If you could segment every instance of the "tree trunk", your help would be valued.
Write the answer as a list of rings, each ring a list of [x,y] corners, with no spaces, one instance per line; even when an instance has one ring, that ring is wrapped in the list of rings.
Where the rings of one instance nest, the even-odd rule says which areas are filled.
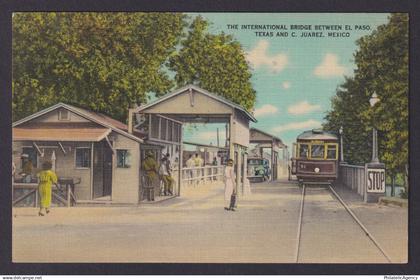
[[[395,177],[397,177],[393,174],[391,178],[391,196],[394,197],[395,195]]]

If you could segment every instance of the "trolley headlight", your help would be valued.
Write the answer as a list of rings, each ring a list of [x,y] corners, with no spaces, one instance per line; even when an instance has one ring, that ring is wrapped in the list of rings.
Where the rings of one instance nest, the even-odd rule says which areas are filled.
[[[319,173],[320,169],[317,167],[314,169],[315,173]]]

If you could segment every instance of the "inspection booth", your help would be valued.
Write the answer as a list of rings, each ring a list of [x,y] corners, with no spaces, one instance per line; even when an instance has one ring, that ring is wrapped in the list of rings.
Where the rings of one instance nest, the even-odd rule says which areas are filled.
[[[239,193],[243,190],[243,184],[247,167],[247,152],[249,145],[249,122],[257,122],[253,115],[241,106],[220,96],[220,94],[210,92],[194,85],[188,85],[162,96],[154,101],[131,110],[134,119],[145,120],[142,126],[135,126],[141,131],[152,131],[146,126],[156,129],[154,136],[152,132],[149,133],[149,139],[158,144],[174,144],[170,139],[164,139],[162,135],[168,135],[165,131],[178,131],[178,124],[191,123],[224,123],[228,124],[228,145],[229,157],[234,159],[237,184]],[[182,167],[182,163],[183,154],[182,145],[178,145],[179,151],[176,155],[178,159],[178,170],[180,174]],[[178,177],[178,185],[183,184],[180,175]],[[176,135],[182,144],[182,129],[180,136]],[[160,126],[160,130],[155,128]],[[171,127],[170,122],[174,123]]]
[[[40,171],[44,161],[51,161],[59,181],[72,184],[72,195],[77,202],[102,201],[109,201],[113,203],[133,204],[138,203],[140,194],[140,155],[143,135],[137,131],[129,133],[126,125],[105,115],[81,108],[62,103],[59,103],[13,123],[13,161],[16,167],[16,173],[14,177],[14,188],[15,196],[23,195],[23,190],[28,191],[37,187],[36,173]],[[22,174],[23,168],[27,161],[31,161],[32,169],[30,179],[26,174]]]

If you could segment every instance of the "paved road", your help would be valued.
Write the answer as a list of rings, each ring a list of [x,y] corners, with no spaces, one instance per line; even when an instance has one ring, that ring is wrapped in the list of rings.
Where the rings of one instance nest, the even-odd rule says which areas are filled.
[[[15,208],[13,223],[13,261],[18,262],[216,262],[288,263],[294,262],[301,189],[293,183],[282,181],[281,182],[256,184],[252,185],[252,194],[242,199],[237,212],[228,212],[223,209],[223,187],[219,185],[205,186],[183,190],[182,197],[166,201],[153,205],[144,205],[137,207],[92,207],[56,208],[46,217],[36,217],[37,210],[32,208]],[[304,241],[301,262],[383,262],[382,256],[369,253],[360,258],[359,256],[366,253],[366,243],[351,242],[352,258],[343,257],[343,250],[334,250],[338,245],[346,246],[340,233],[350,224],[350,219],[323,220],[323,215],[317,215],[316,211],[329,211],[328,209],[341,207],[333,203],[320,204],[312,212],[310,220],[306,220],[302,234],[307,234]],[[407,209],[364,205],[355,200],[349,199],[363,220],[367,208],[378,217],[386,217],[388,220],[366,219],[372,225],[380,240],[387,242],[389,253],[395,262],[404,262],[407,254]],[[393,221],[392,231],[389,235],[382,231],[389,226],[388,221]],[[327,227],[332,230],[322,232],[324,238],[322,242],[318,230]],[[307,226],[311,224],[322,224],[313,228]],[[357,238],[353,233],[345,236]],[[321,254],[315,252],[329,252]]]
[[[306,189],[306,194],[304,207],[299,262],[308,263],[328,263],[332,262],[339,263],[359,262],[364,263],[372,261],[377,262],[387,262],[387,260],[380,251],[366,235],[365,233],[328,189],[312,187]]]

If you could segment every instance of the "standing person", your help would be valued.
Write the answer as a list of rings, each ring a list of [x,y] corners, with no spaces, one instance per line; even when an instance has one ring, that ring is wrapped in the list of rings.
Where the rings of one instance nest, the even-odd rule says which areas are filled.
[[[52,186],[52,184],[56,184],[57,182],[57,177],[55,173],[51,170],[52,166],[51,162],[48,161],[43,163],[42,168],[43,170],[36,175],[39,179],[39,183],[38,188],[40,196],[40,209],[38,215],[40,216],[44,216],[45,215],[41,212],[44,208],[47,215],[50,211],[49,209],[51,204]]]
[[[203,163],[203,160],[197,152],[194,159],[196,170],[197,183],[199,183],[201,179],[200,177],[202,176],[202,169],[199,167],[202,167]]]
[[[146,197],[148,201],[154,201],[154,188],[157,183],[158,178],[157,174],[158,170],[158,165],[154,157],[153,156],[153,152],[149,151],[146,154],[146,158],[143,165],[146,173],[145,182],[145,186],[144,186],[146,193]]]
[[[202,167],[203,165],[204,167],[204,161],[202,157],[201,156],[197,154],[198,158],[198,166]]]
[[[167,186],[166,191],[169,195],[173,195],[173,187],[175,183],[175,181],[172,176],[172,165],[170,159],[170,155],[168,152],[166,155],[166,167],[168,175],[167,177],[166,175]]]
[[[172,196],[172,190],[171,192],[173,181],[173,180],[170,175],[170,173],[168,169],[168,164],[167,162],[168,160],[166,156],[161,159],[161,163],[159,169],[159,176],[161,177],[164,184],[164,193],[165,197],[169,192]]]
[[[22,171],[20,174],[22,175],[24,184],[25,183],[31,183],[32,179],[33,164],[28,154],[23,154],[21,155],[22,163]]]
[[[186,162],[186,167],[188,168],[187,172],[188,180],[189,178],[188,183],[191,184],[192,182],[192,180],[194,176],[194,171],[195,170],[191,169],[195,167],[195,163],[193,158],[192,155],[193,154],[190,154],[188,160]]]
[[[224,172],[225,186],[224,195],[225,205],[226,205],[224,209],[226,210],[235,211],[234,206],[236,198],[235,181],[235,176],[233,166],[233,161],[234,160],[230,159],[227,161],[227,165],[225,168]]]
[[[217,157],[214,157],[212,163],[213,166],[217,166],[218,164]],[[212,172],[213,174],[217,174],[217,168],[212,168]],[[217,179],[216,176],[213,176],[213,180],[216,180]]]

